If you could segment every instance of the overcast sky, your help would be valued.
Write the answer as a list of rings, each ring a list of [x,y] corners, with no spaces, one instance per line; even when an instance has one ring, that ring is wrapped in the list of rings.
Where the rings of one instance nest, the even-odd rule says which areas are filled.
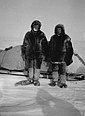
[[[72,41],[76,41],[79,40],[84,41],[85,39],[85,0],[0,0],[0,48],[9,47],[10,45],[14,46],[17,45],[22,44],[23,39],[25,34],[29,29],[30,31],[30,26],[33,21],[37,19],[41,21],[42,25],[42,29],[46,35],[49,41],[51,35],[53,34],[55,25],[59,23],[60,23],[64,24],[66,32],[72,39]]]

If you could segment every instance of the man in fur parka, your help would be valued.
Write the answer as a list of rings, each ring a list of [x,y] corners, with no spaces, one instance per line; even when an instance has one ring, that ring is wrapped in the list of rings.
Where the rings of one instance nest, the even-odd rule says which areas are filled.
[[[40,74],[40,69],[42,61],[42,60],[46,60],[48,56],[48,44],[47,39],[44,33],[40,30],[41,28],[41,22],[37,20],[36,20],[32,22],[31,27],[31,31],[28,31],[25,35],[22,47],[22,56],[24,56],[26,66],[26,70],[29,72],[29,76],[28,79],[25,84],[30,84],[32,83],[36,86],[40,86],[39,78]]]
[[[67,87],[66,80],[66,66],[70,65],[72,62],[73,49],[71,39],[66,33],[65,35],[65,30],[63,25],[61,24],[59,24],[55,26],[55,28],[54,33],[55,33],[51,38],[49,42],[49,55],[52,71],[52,79],[50,84],[51,86],[55,86],[57,82],[57,85],[62,88],[63,87],[67,88],[65,87]]]

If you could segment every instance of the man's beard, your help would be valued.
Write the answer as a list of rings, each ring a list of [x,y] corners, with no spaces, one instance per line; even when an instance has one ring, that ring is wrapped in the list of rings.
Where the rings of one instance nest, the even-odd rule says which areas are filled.
[[[33,30],[36,32],[39,30],[35,28]]]

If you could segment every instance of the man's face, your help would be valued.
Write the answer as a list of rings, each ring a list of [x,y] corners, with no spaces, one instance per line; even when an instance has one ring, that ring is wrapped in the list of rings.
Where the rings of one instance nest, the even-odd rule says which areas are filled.
[[[57,28],[57,33],[59,36],[62,32],[61,28]]]
[[[39,29],[39,24],[38,26],[37,24],[33,26],[33,30],[36,31],[40,30]]]

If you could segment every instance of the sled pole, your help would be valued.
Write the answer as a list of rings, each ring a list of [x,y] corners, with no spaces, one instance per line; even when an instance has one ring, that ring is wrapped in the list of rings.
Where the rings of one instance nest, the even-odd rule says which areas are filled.
[[[84,61],[79,55],[80,54],[74,53],[74,57],[75,56],[81,61],[84,66],[85,66],[85,62]]]
[[[26,76],[28,75],[18,74],[9,73],[7,72],[8,73],[3,72],[0,72],[0,74],[9,75],[21,76]]]

